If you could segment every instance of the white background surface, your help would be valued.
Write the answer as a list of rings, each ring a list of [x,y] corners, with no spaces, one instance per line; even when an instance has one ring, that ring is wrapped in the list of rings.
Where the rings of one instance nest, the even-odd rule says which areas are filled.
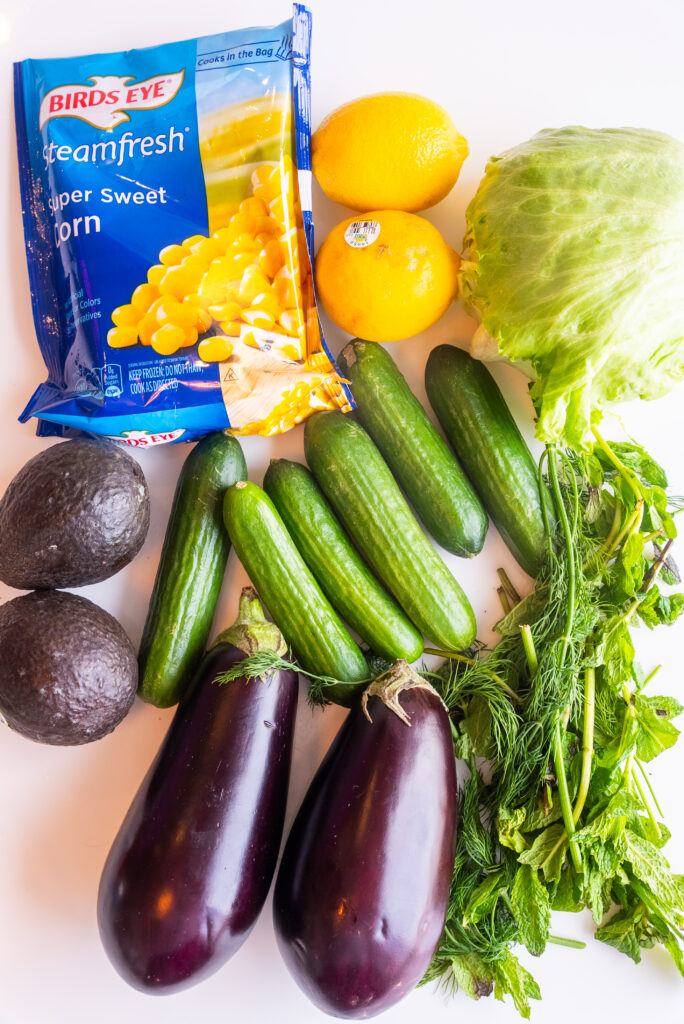
[[[389,89],[421,92],[446,105],[472,149],[454,193],[427,215],[459,249],[464,207],[477,185],[487,157],[545,128],[575,123],[598,127],[632,125],[662,129],[684,140],[684,7],[679,0],[642,2],[471,2],[345,0],[344,4],[314,0],[313,122],[354,95]],[[128,718],[110,737],[84,748],[43,748],[3,729],[0,738],[0,1024],[82,1024],[214,1022],[314,1022],[326,1019],[299,991],[281,963],[272,933],[269,902],[249,941],[229,964],[203,985],[174,996],[147,997],[125,986],[108,962],[98,940],[94,908],[100,871],[120,821],[168,725],[171,714],[137,702]],[[278,23],[289,15],[286,0],[256,0],[250,5],[202,0],[156,4],[128,0],[102,6],[85,0],[4,0],[0,6],[0,78],[3,142],[0,215],[0,489],[46,443],[34,439],[32,424],[20,426],[15,418],[44,374],[34,335],[23,249],[10,87],[12,60],[143,46],[254,24]],[[684,1022],[684,984],[663,951],[646,952],[641,967],[592,939],[589,918],[556,914],[553,931],[591,941],[583,953],[551,946],[540,962],[521,954],[542,986],[543,1001],[532,1009],[537,1024],[610,1021]],[[187,449],[181,445],[141,455],[152,494],[152,526],[142,554],[113,581],[79,591],[114,613],[138,644],[176,478]],[[627,427],[667,466],[674,492],[684,493],[683,388],[657,403],[623,408]],[[477,1004],[425,988],[384,1015],[387,1024],[415,1021],[514,1021],[516,1011],[491,999]],[[472,599],[485,640],[498,612],[495,567],[503,563],[521,588],[527,582],[491,528],[483,553],[470,563],[452,559],[457,575]],[[300,706],[288,823],[343,713],[335,710],[315,714]],[[684,871],[683,748],[663,754],[651,775],[673,834],[668,855]],[[422,398],[422,369],[429,350],[440,341],[467,340],[473,325],[455,306],[428,334],[393,346],[392,353]],[[664,664],[654,691],[681,696],[683,623],[642,639],[644,665]],[[301,458],[301,430],[273,442],[248,438],[244,446],[252,479],[259,482],[271,455]],[[503,366],[495,372],[528,438],[531,432],[531,412],[521,375]],[[232,553],[214,630],[231,621],[245,576]],[[331,206],[316,188],[314,202],[319,240],[347,211]],[[328,339],[338,352],[343,336],[331,328]],[[0,585],[0,600],[16,596]],[[617,437],[615,423],[605,431]]]

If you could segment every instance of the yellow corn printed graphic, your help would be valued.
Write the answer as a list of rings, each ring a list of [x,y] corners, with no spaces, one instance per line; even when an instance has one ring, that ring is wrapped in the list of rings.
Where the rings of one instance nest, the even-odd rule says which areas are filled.
[[[197,355],[203,362],[219,364],[222,393],[234,433],[271,435],[291,428],[317,408],[349,408],[349,401],[322,346],[296,180],[296,170],[289,154],[291,122],[289,109],[270,100],[251,105],[238,117],[233,110],[213,119],[200,144],[206,179],[210,235],[195,235],[165,247],[141,284],[134,291],[129,302],[114,309],[107,343],[115,349],[141,344],[166,357],[196,346]]]
[[[278,346],[286,359],[304,359],[306,322],[300,278],[299,250],[304,242],[296,222],[292,163],[284,158],[279,167],[264,163],[252,173],[252,195],[241,202],[226,227],[219,228],[210,237],[196,235],[162,249],[158,263],[149,269],[146,282],[135,288],[129,303],[112,311],[114,326],[107,336],[110,347],[126,347],[140,342],[166,357],[197,343],[198,337],[216,323],[227,338],[241,335],[244,325],[284,335]],[[207,361],[222,361],[231,347],[226,339],[222,345],[210,339],[200,344],[199,356]]]

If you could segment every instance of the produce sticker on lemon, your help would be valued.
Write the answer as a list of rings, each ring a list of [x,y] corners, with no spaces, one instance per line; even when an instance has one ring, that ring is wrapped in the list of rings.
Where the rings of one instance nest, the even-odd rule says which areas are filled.
[[[432,224],[417,215],[395,210],[372,212],[340,222],[329,234],[320,248],[316,262],[316,277],[319,297],[328,315],[343,330],[370,341],[389,342],[410,337],[428,328],[441,317],[455,297],[459,259]]]

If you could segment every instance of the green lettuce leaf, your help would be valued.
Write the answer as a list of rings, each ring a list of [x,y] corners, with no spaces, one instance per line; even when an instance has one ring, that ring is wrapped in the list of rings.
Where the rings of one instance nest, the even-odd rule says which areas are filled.
[[[531,391],[538,413],[538,437],[546,441],[560,441],[576,448],[585,445],[590,425],[599,421],[604,407],[627,398],[659,398],[684,372],[684,145],[669,136],[652,131],[626,128],[605,130],[570,127],[545,132],[491,160],[469,208],[460,277],[461,298],[478,311],[484,328],[496,341],[502,357],[532,363],[537,377]]]

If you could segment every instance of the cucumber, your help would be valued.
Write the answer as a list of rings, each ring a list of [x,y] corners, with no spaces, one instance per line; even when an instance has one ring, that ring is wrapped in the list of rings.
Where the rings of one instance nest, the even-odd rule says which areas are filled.
[[[230,546],[222,521],[223,496],[227,488],[247,475],[244,457],[238,441],[232,436],[219,432],[205,436],[189,453],[182,468],[176,489],[139,651],[139,693],[142,699],[159,707],[168,707],[178,702],[205,650],[223,579]]]
[[[226,492],[224,503],[224,522],[236,552],[254,586],[305,672],[332,677],[344,682],[368,681],[369,669],[364,657],[321,590],[296,547],[271,500],[265,492],[253,483],[238,482]],[[338,703],[349,705],[364,688],[362,683],[358,686],[332,686],[325,695]]]
[[[271,461],[264,478],[264,488],[271,498],[296,546],[330,602],[355,631],[377,652],[392,662],[398,659],[414,662],[423,651],[423,638],[375,578],[349,540],[311,474],[304,465],[284,459]]]
[[[437,431],[387,351],[380,344],[356,339],[349,343],[337,359],[342,372],[351,382],[359,420],[371,436],[412,505],[420,521],[439,544],[454,554],[468,557],[478,553],[483,547],[488,524],[487,515],[475,491],[449,447]]]
[[[537,576],[546,560],[548,547],[535,462],[493,378],[484,365],[459,348],[445,344],[434,349],[428,359],[425,374],[426,389],[430,403],[449,440],[503,539],[523,569],[532,576]],[[547,509],[550,522],[553,518],[549,498]]]
[[[405,612],[424,634],[444,649],[460,651],[471,643],[475,635],[475,620],[472,609],[462,590],[419,526],[375,444],[360,424],[339,412],[317,412],[307,420],[304,433],[306,457],[316,479],[358,547]]]

